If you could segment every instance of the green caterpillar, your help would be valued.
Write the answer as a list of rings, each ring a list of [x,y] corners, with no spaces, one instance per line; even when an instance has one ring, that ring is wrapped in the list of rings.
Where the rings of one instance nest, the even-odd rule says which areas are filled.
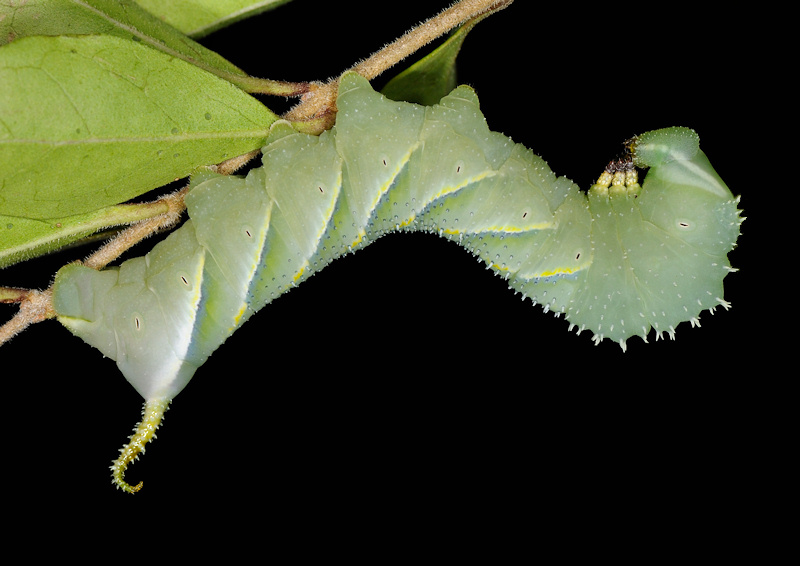
[[[139,489],[124,482],[125,467],[150,438],[167,406],[216,348],[255,312],[337,258],[396,230],[424,230],[457,241],[506,279],[510,287],[565,318],[579,330],[592,330],[596,342],[608,337],[624,347],[629,336],[672,333],[681,321],[696,321],[701,311],[724,305],[722,280],[731,269],[727,257],[739,234],[738,203],[700,150],[697,134],[683,127],[644,133],[629,144],[634,159],[611,165],[586,194],[565,177],[556,177],[542,159],[505,136],[489,130],[473,90],[462,85],[431,108],[391,101],[372,90],[367,80],[351,73],[341,78],[336,126],[318,137],[296,133],[287,122],[275,123],[263,152],[263,167],[252,170],[245,178],[204,174],[196,176],[186,200],[190,219],[145,256],[99,272],[74,264],[58,271],[52,300],[60,322],[113,360],[146,401],[144,420],[113,466],[115,484],[129,492]],[[642,187],[633,164],[650,168]]]

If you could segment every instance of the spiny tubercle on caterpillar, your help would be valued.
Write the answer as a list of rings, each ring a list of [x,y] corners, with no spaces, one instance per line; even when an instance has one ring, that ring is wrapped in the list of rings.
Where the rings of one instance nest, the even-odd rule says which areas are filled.
[[[166,407],[217,347],[255,312],[338,257],[358,249],[394,230],[425,230],[460,243],[507,280],[511,288],[568,320],[571,328],[592,330],[596,343],[607,337],[623,346],[633,334],[646,339],[650,329],[672,336],[680,321],[696,321],[701,311],[724,305],[722,280],[730,268],[726,254],[735,246],[741,220],[735,199],[700,149],[697,134],[686,128],[670,128],[641,135],[631,143],[634,165],[650,168],[642,185],[631,163],[612,165],[585,194],[566,177],[556,177],[542,159],[500,133],[489,131],[472,88],[459,87],[431,108],[389,100],[372,90],[367,80],[349,73],[340,80],[337,124],[319,137],[296,133],[287,122],[274,123],[263,151],[263,165],[242,178],[205,173],[196,175],[186,199],[190,219],[146,255],[101,272],[71,264],[57,273],[52,300],[60,321],[74,333],[115,361],[146,402],[145,422],[157,422]],[[145,444],[138,435],[113,471],[116,484],[127,491],[135,490],[123,478],[125,467]]]

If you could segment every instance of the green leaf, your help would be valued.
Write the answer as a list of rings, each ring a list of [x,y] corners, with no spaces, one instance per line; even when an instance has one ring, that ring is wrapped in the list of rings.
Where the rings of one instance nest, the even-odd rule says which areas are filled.
[[[474,25],[486,16],[484,15],[472,19],[464,24],[452,33],[443,43],[430,53],[391,79],[380,92],[392,100],[411,102],[424,105],[432,105],[438,103],[440,99],[457,86],[456,73],[456,59],[465,38]]]
[[[72,225],[73,230],[68,230],[68,234],[63,238],[56,235],[61,229],[60,218],[50,221],[4,216],[0,215],[0,269],[18,262],[48,253],[86,236],[90,235],[95,230],[82,230],[77,223]]]
[[[197,38],[202,37],[210,33],[240,20],[274,8],[290,0],[184,0],[180,2],[165,2],[161,0],[136,0],[140,5],[166,22],[190,36]]]
[[[0,215],[0,268],[34,257],[46,254],[83,239],[105,228],[142,220],[167,211],[167,205],[159,203],[146,203],[142,204],[117,205],[78,215],[44,220]]]
[[[59,35],[104,34],[139,41],[168,54],[185,60],[231,81],[238,77],[247,77],[246,73],[216,53],[204,47],[150,13],[131,0],[30,0],[26,2],[13,2],[9,5],[0,5],[0,45],[22,37],[38,35],[55,36]]]
[[[110,36],[45,37],[41,36],[20,39],[0,48],[0,215],[36,219],[57,218],[79,214],[116,204],[189,174],[199,166],[214,164],[261,147],[276,116],[261,103],[229,83],[186,62],[133,41]]]

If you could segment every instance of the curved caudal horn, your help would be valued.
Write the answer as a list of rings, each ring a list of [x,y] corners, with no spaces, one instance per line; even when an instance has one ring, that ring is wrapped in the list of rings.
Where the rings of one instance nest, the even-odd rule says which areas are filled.
[[[155,437],[155,431],[159,426],[171,400],[166,397],[153,400],[147,400],[144,406],[142,419],[135,428],[133,434],[129,437],[129,441],[120,451],[120,455],[111,466],[113,482],[118,488],[129,493],[135,493],[143,487],[143,481],[133,487],[125,481],[124,476],[128,465],[138,458],[140,453],[144,453],[146,444]]]

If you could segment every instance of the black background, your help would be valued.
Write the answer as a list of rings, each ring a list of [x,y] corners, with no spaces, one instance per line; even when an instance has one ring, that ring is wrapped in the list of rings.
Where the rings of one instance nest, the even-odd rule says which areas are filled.
[[[726,546],[771,496],[771,440],[789,416],[774,404],[788,375],[776,371],[773,343],[759,341],[767,334],[763,300],[746,291],[766,284],[755,244],[764,221],[756,178],[761,165],[758,130],[765,119],[742,70],[754,47],[746,41],[747,14],[698,13],[691,4],[621,10],[520,1],[474,28],[460,56],[459,80],[475,87],[489,124],[542,155],[554,170],[587,187],[631,135],[680,124],[696,129],[713,166],[741,199],[747,222],[730,262],[742,270],[725,279],[725,297],[734,307],[701,316],[702,328],[678,327],[676,341],[630,340],[625,355],[615,343],[592,344],[590,333],[567,333],[567,322],[532,307],[459,247],[429,234],[394,235],[335,263],[258,314],[217,351],[174,402],[156,441],[127,474],[131,482],[145,481],[144,491],[132,497],[114,490],[107,468],[138,418],[141,400],[109,361],[53,321],[34,326],[0,351],[5,401],[4,483],[25,494],[27,512],[45,507],[65,512],[90,504],[98,514],[123,514],[138,508],[157,509],[165,523],[189,510],[212,521],[257,516],[246,530],[277,547],[309,544],[352,552],[368,538],[400,552],[442,532],[455,544],[460,530],[478,550],[499,532],[510,541],[553,539],[571,552],[583,546],[626,548],[626,540],[651,541],[650,552],[679,554],[684,544],[705,539],[707,547]],[[335,75],[449,3],[432,1],[370,4],[297,1],[202,40],[253,75],[289,80],[321,80]],[[43,287],[66,256],[59,255],[3,271],[3,284]],[[603,542],[595,537],[606,528],[617,533]],[[286,101],[264,101],[281,112]]]

